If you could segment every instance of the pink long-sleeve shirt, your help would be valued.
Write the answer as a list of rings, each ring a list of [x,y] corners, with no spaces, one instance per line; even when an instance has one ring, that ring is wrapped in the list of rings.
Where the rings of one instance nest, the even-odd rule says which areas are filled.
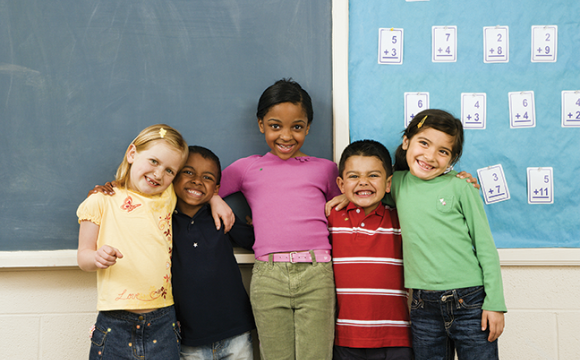
[[[237,160],[223,171],[219,195],[225,197],[238,191],[242,192],[251,208],[256,241],[253,247],[256,258],[270,253],[325,249],[330,249],[329,235],[324,208],[327,201],[340,194],[336,181],[338,170],[336,164],[329,160],[312,157],[300,157],[283,160],[271,153],[263,155],[255,155]]]

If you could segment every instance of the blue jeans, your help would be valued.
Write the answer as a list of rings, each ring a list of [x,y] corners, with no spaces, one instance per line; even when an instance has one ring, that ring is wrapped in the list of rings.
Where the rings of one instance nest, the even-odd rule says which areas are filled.
[[[455,351],[457,351],[458,360],[488,360],[499,359],[497,339],[490,343],[487,339],[490,331],[481,331],[482,304],[485,297],[485,292],[482,286],[473,287],[442,291],[413,290],[413,298],[411,306],[411,326],[413,338],[413,348],[416,360],[453,360]]]
[[[148,313],[138,314],[120,310],[116,311],[103,311],[99,312],[91,339],[90,360],[128,359],[153,360],[161,359],[168,360],[179,360],[180,336],[178,330],[174,307],[170,306],[161,308]]]
[[[224,359],[231,360],[253,360],[253,352],[251,332],[249,331],[242,334],[222,340],[210,344],[193,347],[182,345],[180,357],[181,360],[220,360]]]

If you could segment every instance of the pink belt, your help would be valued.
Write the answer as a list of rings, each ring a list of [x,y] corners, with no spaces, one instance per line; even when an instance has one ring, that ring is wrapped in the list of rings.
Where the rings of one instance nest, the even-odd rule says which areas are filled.
[[[299,252],[281,253],[276,253],[272,254],[274,262],[287,262],[296,263],[313,262],[311,254],[311,251],[303,251]],[[314,252],[316,262],[331,262],[331,257],[330,250],[312,250],[313,254]],[[268,262],[270,254],[268,254],[256,258],[256,260]]]

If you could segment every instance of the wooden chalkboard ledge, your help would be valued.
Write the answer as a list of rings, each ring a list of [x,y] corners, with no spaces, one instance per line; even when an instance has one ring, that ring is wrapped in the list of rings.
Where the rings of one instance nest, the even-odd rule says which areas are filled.
[[[76,250],[58,250],[56,251],[26,251],[0,252],[0,271],[29,270],[36,270],[43,269],[45,270],[78,267],[76,260]],[[580,248],[536,248],[534,249],[499,249],[500,262],[502,266],[580,266]],[[253,252],[240,248],[236,248],[234,253],[239,264],[252,264],[254,260]]]
[[[29,270],[46,270],[78,267],[76,256],[76,250],[57,250],[53,251],[0,251],[0,271]],[[255,261],[253,252],[240,248],[235,248],[234,252],[236,259],[239,264],[251,264]]]
[[[501,266],[580,266],[580,248],[527,248],[525,249],[498,249]]]

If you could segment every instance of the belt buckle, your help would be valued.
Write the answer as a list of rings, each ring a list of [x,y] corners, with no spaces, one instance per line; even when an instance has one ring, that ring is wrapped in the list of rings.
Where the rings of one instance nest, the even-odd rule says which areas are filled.
[[[293,259],[293,255],[297,254],[298,252],[293,251],[295,252],[290,252],[289,256],[290,262],[291,263],[295,263]]]

